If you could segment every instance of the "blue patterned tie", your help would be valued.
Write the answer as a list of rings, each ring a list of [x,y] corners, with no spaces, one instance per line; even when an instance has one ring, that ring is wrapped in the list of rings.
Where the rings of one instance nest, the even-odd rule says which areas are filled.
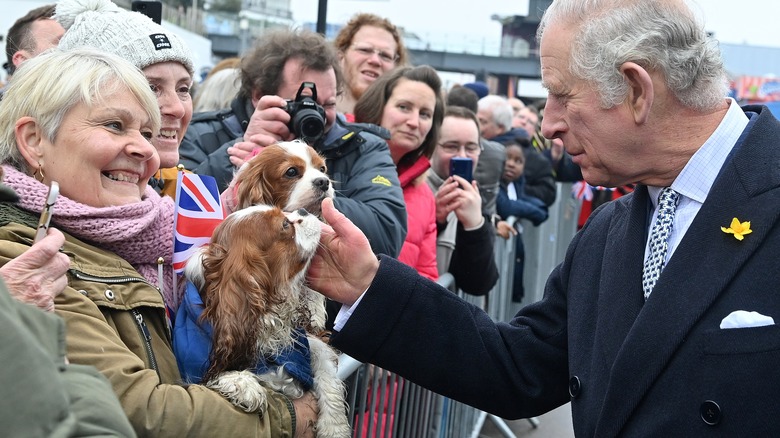
[[[653,226],[650,237],[650,251],[647,259],[644,264],[642,283],[643,283],[644,297],[647,300],[654,287],[665,264],[666,255],[668,251],[668,240],[672,230],[676,207],[679,200],[679,194],[667,186],[661,191],[658,202],[659,212],[656,220]]]

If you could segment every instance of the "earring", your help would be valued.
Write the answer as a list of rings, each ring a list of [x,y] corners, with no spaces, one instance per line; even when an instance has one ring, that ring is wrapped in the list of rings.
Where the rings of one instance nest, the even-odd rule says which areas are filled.
[[[38,167],[33,175],[35,179],[42,183],[45,179],[45,175],[43,171],[43,165],[39,163],[38,162]]]

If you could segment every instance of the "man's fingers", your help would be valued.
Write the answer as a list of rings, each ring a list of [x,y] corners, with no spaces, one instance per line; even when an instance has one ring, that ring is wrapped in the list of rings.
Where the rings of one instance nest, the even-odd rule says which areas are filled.
[[[355,227],[348,218],[336,209],[332,198],[325,198],[322,203],[322,213],[324,218],[335,233],[342,236],[349,232],[353,228]]]

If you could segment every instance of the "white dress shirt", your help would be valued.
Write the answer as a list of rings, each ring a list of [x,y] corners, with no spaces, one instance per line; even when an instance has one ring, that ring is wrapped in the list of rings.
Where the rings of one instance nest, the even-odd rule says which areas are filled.
[[[669,260],[693,221],[707,197],[712,186],[732,149],[747,125],[749,120],[738,104],[733,99],[729,99],[730,105],[726,115],[717,128],[701,147],[691,158],[672,184],[671,188],[681,195],[676,211],[665,262]],[[656,187],[648,186],[649,196],[653,204],[653,212],[649,226],[650,230],[658,215],[658,198],[663,187]],[[649,235],[645,250],[645,261],[649,254]]]

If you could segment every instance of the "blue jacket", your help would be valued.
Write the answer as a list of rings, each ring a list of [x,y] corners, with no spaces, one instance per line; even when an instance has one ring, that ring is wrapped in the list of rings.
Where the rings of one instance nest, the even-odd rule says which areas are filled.
[[[548,211],[546,206],[543,201],[535,197],[525,194],[525,179],[522,175],[518,180],[511,182],[515,187],[517,195],[517,200],[508,199],[507,184],[502,182],[500,188],[497,200],[497,212],[504,220],[510,216],[514,216],[520,219],[529,219],[535,226],[540,224],[548,218]]]
[[[212,325],[205,320],[202,324],[199,320],[204,308],[200,293],[191,282],[187,282],[184,298],[177,311],[173,333],[173,347],[182,378],[185,383],[200,383],[210,364],[209,359],[212,340]],[[303,389],[307,391],[312,388],[313,382],[309,344],[305,333],[301,328],[294,331],[295,340],[294,346],[276,357],[262,358],[253,370],[258,375],[281,366],[285,367],[286,371],[302,383]]]

